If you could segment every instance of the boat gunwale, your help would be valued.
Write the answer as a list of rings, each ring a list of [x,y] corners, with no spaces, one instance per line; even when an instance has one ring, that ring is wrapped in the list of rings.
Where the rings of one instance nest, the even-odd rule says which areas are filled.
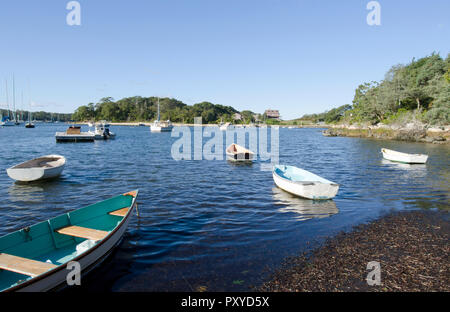
[[[227,155],[232,155],[243,154],[248,153],[254,155],[255,153],[248,149],[235,143],[232,143],[231,145],[227,147],[226,151]],[[232,146],[236,146],[239,147],[245,151],[237,151],[237,149],[236,148],[236,152],[229,151],[229,150]]]
[[[324,178],[321,178],[328,181],[331,183],[326,183],[318,181],[294,181],[280,175],[276,172],[276,167],[275,165],[272,171],[273,173],[274,174],[281,179],[282,179],[291,183],[304,185],[304,186],[320,184],[324,184],[333,186],[337,186],[340,187],[340,185],[339,184]],[[309,172],[317,176],[319,175],[317,175],[311,172]]]
[[[6,170],[18,170],[25,169],[23,170],[38,169],[49,169],[58,168],[66,165],[66,159],[64,156],[60,155],[53,154],[51,155],[47,155],[39,157],[20,163],[9,168]],[[44,158],[59,158],[55,161],[62,161],[62,164],[59,165],[55,167],[54,166],[48,167],[41,167],[37,166],[29,167],[22,167],[20,168],[18,167],[37,160]]]
[[[125,222],[130,216],[132,211],[135,206],[138,195],[138,190],[131,192],[136,192],[135,196],[131,195],[130,192],[121,195],[124,196],[133,196],[133,200],[128,212],[116,226],[113,230],[109,232],[107,236],[106,236],[92,247],[80,254],[75,257],[69,261],[59,265],[56,267],[37,276],[9,288],[5,289],[0,292],[13,292],[30,285],[51,275],[61,270],[66,268],[67,263],[73,261],[77,261],[83,258],[102,246],[122,227]],[[72,210],[75,211],[84,208],[84,207],[78,209]],[[49,219],[50,220],[58,217],[59,216]],[[97,203],[101,203],[101,201]],[[86,270],[87,268],[83,269]]]

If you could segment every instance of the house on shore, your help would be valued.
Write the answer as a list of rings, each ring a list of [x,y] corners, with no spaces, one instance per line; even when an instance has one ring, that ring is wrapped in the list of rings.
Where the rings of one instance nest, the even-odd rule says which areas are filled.
[[[264,113],[267,119],[275,120],[280,121],[280,115],[278,110],[275,110],[269,109],[264,112],[266,113]]]

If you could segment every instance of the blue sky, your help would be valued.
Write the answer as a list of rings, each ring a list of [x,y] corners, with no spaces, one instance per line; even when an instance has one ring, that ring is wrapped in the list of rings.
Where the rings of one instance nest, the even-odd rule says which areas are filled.
[[[60,112],[72,112],[78,106],[97,101],[104,96],[111,96],[116,99],[129,96],[171,96],[190,104],[205,101],[261,112],[268,108],[279,109],[283,119],[297,118],[306,113],[320,112],[351,102],[356,87],[362,82],[383,79],[385,72],[393,65],[428,55],[435,51],[445,57],[450,51],[450,0],[421,1],[381,0],[381,26],[368,26],[366,22],[368,0],[322,1],[304,0],[133,0],[125,1],[81,0],[81,26],[67,26],[66,20],[68,0],[31,1],[27,0],[9,0],[0,3],[0,107],[5,107],[4,78],[16,77],[16,106],[21,107],[20,93],[25,93],[25,109],[29,109],[28,99],[31,93],[33,109]]]

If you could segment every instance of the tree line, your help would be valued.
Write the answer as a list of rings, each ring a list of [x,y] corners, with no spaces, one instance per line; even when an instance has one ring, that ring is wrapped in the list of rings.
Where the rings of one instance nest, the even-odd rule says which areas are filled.
[[[77,108],[73,115],[74,121],[89,121],[108,120],[114,122],[132,122],[149,121],[157,119],[158,97],[146,97],[136,96],[121,99],[117,101],[110,97],[104,97],[97,103],[91,103]],[[207,102],[203,102],[192,105],[188,105],[178,100],[171,98],[159,98],[160,110],[160,120],[170,120],[174,122],[185,123],[194,123],[194,117],[202,117],[202,123],[235,122],[235,114],[240,113],[243,123],[254,122],[254,113],[250,111],[246,111],[240,112],[230,106],[226,106]]]
[[[450,125],[450,53],[444,60],[439,54],[433,53],[432,55],[418,59],[414,59],[408,64],[404,65],[400,64],[392,67],[386,74],[384,80],[370,82],[359,85],[355,92],[353,102],[320,114],[305,115],[298,120],[317,122],[323,121],[329,123],[342,121],[349,122],[367,122],[373,124],[381,122],[392,122],[406,115],[410,117],[432,125]]]

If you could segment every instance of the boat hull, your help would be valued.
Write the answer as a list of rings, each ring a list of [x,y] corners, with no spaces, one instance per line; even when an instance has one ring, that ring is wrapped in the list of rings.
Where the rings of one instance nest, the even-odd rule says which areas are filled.
[[[93,245],[79,252],[72,258],[68,258],[61,264],[33,278],[24,281],[4,290],[8,292],[14,291],[21,292],[42,292],[46,291],[57,290],[68,287],[67,279],[71,269],[68,265],[72,262],[76,262],[80,264],[81,274],[81,278],[99,265],[112,253],[114,249],[121,241],[129,223],[136,205],[137,190],[123,195],[134,194],[126,213],[113,229],[103,238]],[[72,225],[71,220],[81,217],[89,221],[90,216],[98,216],[98,211],[109,211],[111,206],[122,207],[123,197],[118,197],[78,210],[67,214],[68,218],[66,220],[64,215],[49,220],[48,224],[51,224],[50,230],[53,231],[52,227],[62,223]],[[27,230],[34,236],[39,236],[42,232],[42,224],[46,224],[46,222],[41,223]],[[8,243],[3,242],[3,248],[11,250]],[[56,241],[54,236],[53,243],[57,246],[57,242],[62,243],[61,240]],[[109,224],[114,224],[116,221],[110,219]],[[8,235],[14,237],[15,233]],[[57,260],[61,257],[57,255]]]
[[[93,248],[94,250],[89,250],[87,254],[74,259],[71,261],[77,261],[80,265],[82,276],[85,276],[103,262],[120,243],[130,221],[132,209],[131,208],[124,222],[119,229],[103,242]],[[53,273],[49,271],[51,274],[38,280],[31,284],[17,289],[14,291],[23,292],[43,292],[62,289],[67,287],[67,275],[69,272],[65,266],[56,268],[60,270]]]
[[[171,132],[173,128],[173,126],[166,127],[156,126],[150,126],[150,131],[153,132]]]
[[[423,164],[427,163],[428,155],[420,154],[411,154],[403,153],[383,148],[381,151],[382,151],[383,157],[384,158],[390,161],[408,164]]]
[[[111,133],[108,135],[95,134],[95,140],[102,140],[115,139],[115,134],[113,133]]]
[[[236,162],[238,161],[242,161],[246,162],[253,161],[254,156],[253,152],[243,147],[236,144],[231,144],[226,150],[227,160]]]
[[[325,200],[334,198],[337,194],[339,189],[339,185],[334,183],[323,183],[315,181],[292,181],[278,175],[274,169],[273,174],[273,179],[276,185],[280,188],[294,195],[305,198],[315,200]]]
[[[1,123],[0,124],[0,125],[5,127],[9,126],[13,126],[17,125],[13,122],[8,121]]]
[[[20,169],[7,169],[7,173],[10,178],[17,181],[26,182],[30,182],[47,179],[51,179],[60,176],[63,170],[65,165],[57,168],[44,169],[42,168]]]

